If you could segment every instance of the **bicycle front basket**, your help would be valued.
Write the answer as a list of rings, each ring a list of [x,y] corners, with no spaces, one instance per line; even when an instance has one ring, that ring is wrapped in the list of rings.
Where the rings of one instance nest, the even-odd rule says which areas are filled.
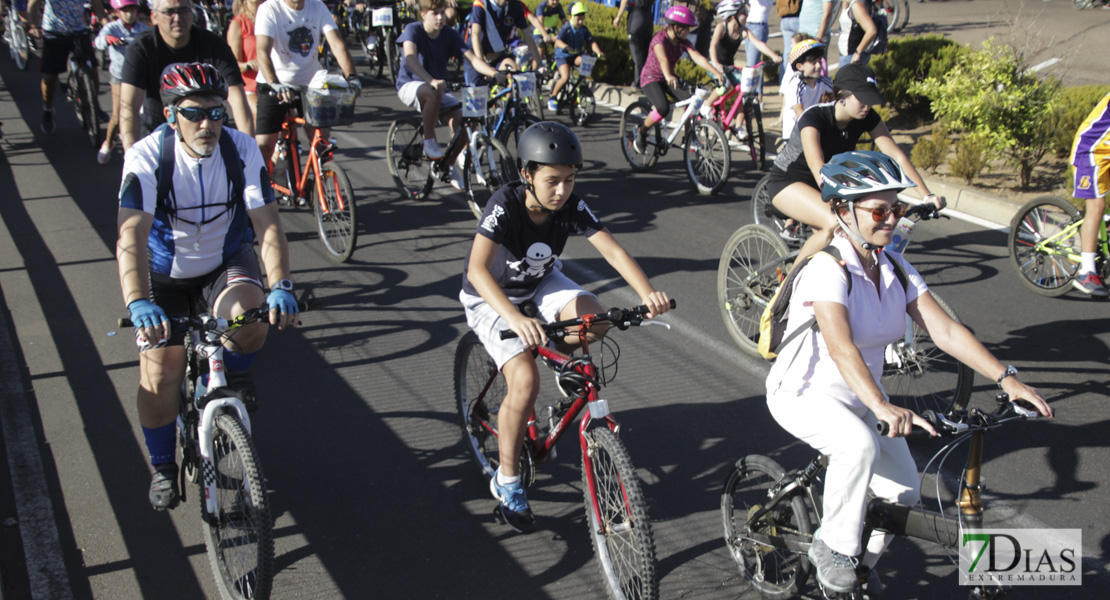
[[[306,88],[302,96],[302,104],[306,122],[309,126],[318,127],[331,127],[349,125],[354,121],[354,106],[356,95],[353,91],[342,89],[333,89],[325,90]]]

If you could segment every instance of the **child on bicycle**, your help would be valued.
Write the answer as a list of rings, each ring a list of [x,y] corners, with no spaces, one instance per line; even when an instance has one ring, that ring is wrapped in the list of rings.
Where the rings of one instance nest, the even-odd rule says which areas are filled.
[[[1071,164],[1075,167],[1074,196],[1085,201],[1085,217],[1080,231],[1081,245],[1081,264],[1073,285],[1078,290],[1094,297],[1104,298],[1110,295],[1102,278],[1096,268],[1096,250],[1098,239],[1099,226],[1105,212],[1105,197],[1110,187],[1110,94],[1106,94],[1099,102],[1082,123],[1076,134],[1071,155]]]
[[[570,78],[571,60],[576,66],[581,64],[581,55],[587,43],[591,44],[592,51],[599,59],[605,57],[599,46],[584,23],[587,10],[585,1],[580,1],[571,6],[571,21],[561,28],[555,41],[555,59],[558,72],[558,77],[552,89],[548,103],[549,110],[554,111],[558,110],[556,99],[561,90]]]
[[[684,52],[700,67],[708,72],[719,81],[723,80],[723,74],[705,58],[687,39],[691,31],[698,27],[698,20],[691,10],[684,6],[671,6],[665,13],[666,26],[652,37],[648,51],[648,55],[640,76],[640,85],[654,108],[639,128],[633,140],[628,140],[636,152],[641,154],[646,151],[645,134],[653,125],[669,117],[672,106],[671,96],[681,101],[689,98],[689,93],[677,88],[678,81],[674,73],[674,65]]]
[[[821,199],[818,183],[822,166],[835,155],[854,150],[861,136],[868,133],[880,151],[894,159],[906,174],[924,194],[924,200],[933,203],[939,210],[945,206],[944,198],[929,192],[928,188],[906,155],[892,139],[888,128],[872,107],[885,102],[878,90],[876,76],[869,66],[859,63],[851,63],[839,69],[834,86],[834,102],[813,106],[800,116],[789,142],[776,159],[770,171],[767,189],[774,206],[789,217],[813,227],[813,233],[800,249],[799,260],[815,253],[829,244],[837,222]]]
[[[119,127],[120,117],[120,98],[123,64],[127,46],[137,35],[149,29],[151,26],[138,21],[139,7],[139,0],[111,0],[111,5],[119,19],[106,23],[94,40],[94,46],[100,50],[109,50],[110,62],[109,68],[112,103],[111,119],[107,125],[104,141],[97,154],[97,162],[102,165],[107,164],[110,159],[115,135]]]
[[[902,256],[881,250],[892,241],[895,224],[908,207],[898,200],[897,193],[914,185],[892,158],[876,151],[839,153],[820,169],[822,205],[836,224],[832,247],[839,251],[840,261],[829,253],[818,254],[798,277],[789,303],[786,336],[795,328],[810,328],[783,346],[766,380],[767,405],[773,418],[789,433],[829,458],[824,485],[822,524],[807,555],[825,592],[849,593],[857,586],[856,560],[872,568],[865,590],[874,598],[880,596],[881,585],[873,568],[894,535],[877,529],[863,541],[864,516],[869,498],[878,497],[913,507],[920,497],[918,470],[904,438],[915,424],[935,434],[929,423],[910,410],[890,403],[881,385],[885,348],[905,335],[907,315],[928,333],[938,347],[995,383],[1014,400],[1027,400],[1041,415],[1052,416],[1053,411],[1036,390],[1018,380],[1015,367],[1002,365],[967,328],[954,321],[937,303],[919,273]],[[875,431],[878,421],[888,424],[889,432],[884,438]],[[905,284],[899,280],[896,269],[905,275]],[[810,318],[815,318],[817,327],[809,327]]]
[[[476,57],[457,30],[446,27],[446,0],[419,0],[420,21],[407,24],[397,41],[403,48],[403,60],[396,79],[397,96],[406,105],[421,111],[423,116],[424,152],[429,159],[438,160],[446,154],[436,140],[435,129],[438,122],[446,122],[453,132],[459,128],[462,113],[460,101],[446,90],[447,64],[449,59],[465,60],[482,74],[503,81],[505,76]],[[453,181],[462,176],[452,173]]]
[[[782,57],[775,52],[764,42],[760,40],[746,27],[749,5],[745,0],[725,0],[717,6],[716,15],[719,23],[715,26],[710,44],[710,62],[719,70],[725,73],[727,66],[742,70],[747,64],[746,54],[738,52],[745,40],[750,41],[754,47],[777,63],[782,62]]]
[[[806,109],[823,102],[832,101],[833,82],[822,74],[825,46],[815,40],[807,39],[796,44],[790,52],[789,59],[790,69],[780,88],[780,92],[783,96],[782,117],[782,139],[788,142],[797,120]]]
[[[533,31],[533,37],[540,36],[545,43],[554,43],[555,37],[547,32],[556,31],[566,25],[568,21],[564,9],[559,0],[543,0],[539,4],[534,12],[535,17],[540,21],[539,25]]]
[[[573,193],[575,177],[583,162],[582,148],[575,134],[566,125],[542,121],[528,128],[518,140],[518,163],[521,179],[502,187],[489,199],[465,262],[461,297],[468,323],[504,375],[508,389],[498,416],[500,466],[490,483],[491,492],[499,502],[498,514],[516,532],[530,531],[535,522],[520,479],[519,462],[525,430],[539,390],[539,375],[532,350],[548,341],[538,319],[525,316],[518,307],[530,300],[544,321],[566,320],[603,311],[598,299],[562,274],[560,257],[569,235],[584,235],[650,308],[650,318],[668,311],[670,297],[654,288],[636,261],[618,243],[581,198]],[[577,337],[567,336],[560,349],[568,352],[581,343]],[[499,340],[499,332],[510,328],[518,338]],[[596,327],[592,334],[603,335],[604,327]]]

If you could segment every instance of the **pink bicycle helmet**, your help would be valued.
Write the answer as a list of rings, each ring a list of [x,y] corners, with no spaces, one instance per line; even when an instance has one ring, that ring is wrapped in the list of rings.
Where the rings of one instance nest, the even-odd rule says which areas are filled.
[[[668,25],[672,25],[688,27],[693,29],[698,27],[698,20],[692,11],[688,8],[684,6],[671,6],[665,13],[665,19]]]
[[[138,0],[111,0],[110,4],[113,9],[117,10],[121,9],[125,7],[132,6],[138,7],[139,3]]]

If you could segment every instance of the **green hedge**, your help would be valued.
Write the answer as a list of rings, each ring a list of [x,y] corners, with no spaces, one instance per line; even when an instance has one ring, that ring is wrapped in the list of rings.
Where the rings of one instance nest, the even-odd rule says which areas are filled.
[[[924,35],[890,39],[887,53],[873,57],[870,64],[877,76],[880,90],[889,106],[903,113],[912,112],[933,119],[928,99],[910,92],[911,85],[932,77],[937,77],[951,70],[956,64],[960,56],[971,52],[971,48],[938,35]]]
[[[1083,121],[1100,100],[1110,91],[1110,86],[1104,85],[1093,85],[1062,89],[1059,100],[1060,104],[1059,112],[1060,116],[1056,128],[1056,133],[1052,142],[1052,150],[1057,157],[1064,158],[1070,155],[1076,132]]]
[[[628,86],[632,81],[633,63],[627,38],[625,21],[626,17],[622,17],[619,28],[614,28],[612,22],[618,8],[606,6],[589,1],[585,22],[587,27],[605,55],[605,59],[596,63],[592,76],[595,81],[615,85]],[[543,0],[522,0],[533,11]],[[569,20],[571,2],[563,0],[562,5]]]

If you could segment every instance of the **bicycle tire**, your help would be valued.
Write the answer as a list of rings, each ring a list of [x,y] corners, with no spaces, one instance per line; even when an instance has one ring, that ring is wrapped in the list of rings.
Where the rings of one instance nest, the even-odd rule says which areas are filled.
[[[1068,201],[1052,195],[1036,197],[1020,208],[1011,222],[1008,245],[1012,266],[1025,286],[1036,293],[1050,297],[1062,296],[1072,289],[1072,283],[1078,271],[1080,250],[1080,239],[1078,227],[1074,234],[1044,247],[1038,248],[1040,241],[1052,238],[1084,217],[1082,213]]]
[[[715,195],[723,188],[728,179],[731,162],[731,152],[724,130],[716,121],[701,119],[696,122],[691,130],[691,134],[687,137],[684,155],[684,161],[688,177],[695,190],[701,195]]]
[[[900,32],[907,26],[910,18],[910,4],[909,0],[896,0],[902,9],[899,14],[898,25],[895,32]]]
[[[638,100],[627,107],[622,114],[619,140],[624,156],[634,171],[643,172],[651,171],[658,159],[655,144],[652,140],[652,132],[648,132],[645,136],[645,148],[643,153],[637,152],[633,145],[634,136],[652,109],[651,105],[645,100]],[[654,128],[655,140],[660,139],[658,123]]]
[[[321,187],[324,193],[324,199],[313,198],[314,211],[319,235],[331,260],[342,263],[348,260],[356,247],[358,230],[357,209],[357,201],[348,177],[343,167],[331,160],[321,166]]]
[[[608,429],[599,427],[585,433],[588,449],[583,456],[583,490],[587,515],[587,525],[609,597],[615,600],[631,599],[654,600],[659,597],[654,538],[643,493],[627,450],[616,435]],[[585,464],[586,459],[590,461],[594,483],[591,487]],[[590,492],[591,488],[595,490],[598,509],[595,510],[594,499]]]
[[[974,374],[969,367],[936,347],[928,333],[907,316],[907,330],[912,332],[909,345],[902,339],[886,348],[881,385],[892,403],[920,414],[927,409],[943,415],[950,410],[963,410],[968,406]],[[954,310],[934,292],[930,291],[934,301],[957,323],[961,322]]]
[[[734,341],[744,352],[759,357],[758,346],[759,323],[764,309],[788,270],[785,262],[781,268],[765,273],[758,273],[765,265],[788,254],[788,250],[779,236],[769,229],[760,225],[746,225],[734,232],[724,247],[719,264],[717,278],[718,306],[728,332]]]
[[[755,171],[764,171],[766,166],[766,147],[761,110],[757,102],[753,100],[745,101],[744,110],[744,124],[748,138],[746,142],[749,148],[749,152]]]
[[[1078,10],[1082,10],[1090,8],[1094,5],[1094,0],[1073,0],[1074,7]]]
[[[79,75],[84,91],[82,109],[85,114],[82,125],[92,147],[99,148],[102,142],[102,130],[99,115],[99,104],[95,82],[89,67],[82,67]]]
[[[497,415],[507,390],[505,379],[475,333],[469,330],[460,340],[456,348],[454,367],[455,399],[464,441],[472,457],[487,480],[493,477],[499,465],[498,432]],[[522,450],[519,470],[524,487],[530,487],[535,480],[535,465],[530,451],[526,445]]]
[[[767,189],[771,177],[769,174],[762,177],[757,184],[753,192],[751,203],[754,223],[766,227],[775,233],[780,235],[785,229],[785,221],[777,216],[773,210],[772,199]]]
[[[211,478],[218,508],[217,515],[203,515],[205,504],[203,489],[199,495],[202,514],[205,518],[204,529],[205,545],[221,596],[226,600],[264,600],[269,598],[272,587],[274,546],[272,524],[264,476],[253,442],[239,421],[229,414],[219,414],[213,421],[212,464]]]
[[[380,35],[379,34],[373,52],[368,54],[368,61],[370,69],[374,77],[379,78],[381,77],[384,69],[385,61],[384,52]]]
[[[594,97],[593,92],[587,85],[582,84],[579,89],[577,101],[574,109],[575,113],[575,121],[578,126],[587,126],[593,118],[596,112],[596,101]]]
[[[412,200],[424,200],[430,191],[434,182],[432,171],[433,161],[424,155],[423,146],[423,124],[412,116],[393,121],[387,137],[387,157],[390,173],[403,197]]]
[[[501,128],[498,138],[506,148],[512,158],[518,156],[517,147],[520,135],[531,126],[542,121],[542,119],[533,114],[518,110],[517,116],[512,122]],[[512,180],[519,179],[519,173],[514,169],[512,175]]]
[[[387,30],[384,42],[385,44],[385,53],[386,65],[389,69],[389,81],[395,84],[399,69],[399,56],[394,34],[392,29]]]
[[[758,510],[773,496],[772,489],[783,478],[785,471],[777,462],[765,456],[749,455],[739,460],[727,479],[721,498],[721,513],[726,544],[742,575],[749,584],[767,598],[780,599],[792,597],[798,594],[808,578],[812,567],[805,555],[788,550],[760,544],[744,536],[750,532],[774,536],[795,535],[804,542],[813,532],[806,501],[800,490],[768,512],[750,528],[747,524],[748,516]]]
[[[514,170],[512,156],[502,142],[483,133],[474,142],[474,152],[468,159],[464,177],[468,206],[477,220],[481,218],[486,204],[494,192],[513,179],[512,174]],[[479,169],[482,175],[478,177]]]

